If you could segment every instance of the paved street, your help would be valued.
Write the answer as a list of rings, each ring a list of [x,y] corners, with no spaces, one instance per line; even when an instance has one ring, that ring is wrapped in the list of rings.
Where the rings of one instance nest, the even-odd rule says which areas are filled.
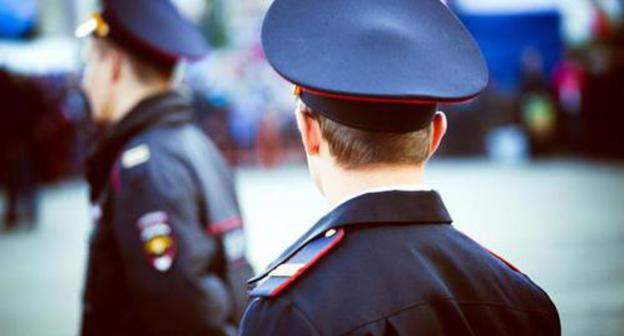
[[[499,165],[478,160],[445,160],[432,163],[426,183],[441,192],[458,228],[511,261],[549,292],[560,310],[565,335],[624,335],[624,165],[570,161],[548,161],[518,166]],[[34,231],[0,232],[0,336],[40,335],[63,336],[76,334],[79,319],[80,297],[85,262],[86,242],[90,228],[86,188],[81,182],[72,181],[45,188],[41,198],[39,227]],[[265,265],[302,232],[324,214],[325,206],[321,197],[315,190],[303,167],[290,167],[270,171],[247,169],[239,171],[238,184],[247,227],[250,259],[257,269]]]

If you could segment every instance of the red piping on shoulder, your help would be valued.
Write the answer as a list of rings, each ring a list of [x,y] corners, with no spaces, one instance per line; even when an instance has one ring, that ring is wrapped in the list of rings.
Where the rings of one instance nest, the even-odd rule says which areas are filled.
[[[223,233],[237,228],[242,227],[242,219],[237,216],[232,217],[213,224],[210,224],[207,229],[207,232],[212,235],[218,235]]]
[[[511,268],[513,270],[519,273],[522,273],[518,268],[508,261],[496,253],[486,247],[482,245],[484,249],[486,249],[488,252],[501,261]]]
[[[118,160],[113,166],[110,176],[110,181],[113,188],[116,193],[120,192],[122,187],[119,162]]]
[[[271,292],[270,295],[272,297],[278,294],[292,283],[302,274],[320,259],[326,254],[344,238],[344,229],[340,229],[332,242],[327,246],[303,267],[297,271],[297,273],[289,278],[283,283]]]

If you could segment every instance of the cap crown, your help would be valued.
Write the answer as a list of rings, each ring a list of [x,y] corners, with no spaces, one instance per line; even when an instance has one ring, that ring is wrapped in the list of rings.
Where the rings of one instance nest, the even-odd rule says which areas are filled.
[[[488,73],[485,61],[475,41],[455,15],[438,0],[276,0],[271,6],[265,19],[262,31],[262,39],[267,58],[277,72],[288,80],[305,88],[336,94],[359,97],[394,98],[432,102],[454,102],[468,100],[479,94],[487,85]]]

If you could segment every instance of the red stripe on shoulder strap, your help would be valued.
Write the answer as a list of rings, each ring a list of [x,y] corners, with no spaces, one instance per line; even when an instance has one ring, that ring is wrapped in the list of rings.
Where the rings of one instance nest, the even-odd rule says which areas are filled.
[[[321,251],[312,259],[308,262],[302,268],[297,271],[297,273],[290,277],[284,282],[272,291],[269,296],[273,297],[278,294],[292,283],[308,269],[313,265],[325,255],[343,239],[345,234],[344,229],[340,229],[336,234],[333,240]]]

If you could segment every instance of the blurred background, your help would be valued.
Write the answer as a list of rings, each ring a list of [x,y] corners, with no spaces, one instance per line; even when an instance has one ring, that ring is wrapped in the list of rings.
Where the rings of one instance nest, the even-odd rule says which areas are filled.
[[[428,170],[427,183],[442,193],[458,228],[508,259],[541,285],[551,296],[560,310],[565,335],[624,335],[624,130],[624,108],[620,105],[624,94],[624,0],[447,0],[483,48],[491,73],[491,85],[481,98],[463,106],[444,106],[451,127],[441,151]],[[73,335],[77,333],[88,236],[91,228],[86,186],[82,179],[84,159],[96,130],[89,122],[88,105],[80,89],[82,43],[72,37],[73,29],[97,7],[96,0],[0,0],[0,219],[0,335]],[[193,95],[199,124],[223,151],[234,168],[247,229],[248,256],[256,270],[260,270],[328,210],[308,177],[293,115],[292,87],[277,76],[265,61],[259,39],[261,21],[270,0],[176,0],[181,11],[199,25],[213,48],[211,54],[197,64],[187,65],[183,86]]]

